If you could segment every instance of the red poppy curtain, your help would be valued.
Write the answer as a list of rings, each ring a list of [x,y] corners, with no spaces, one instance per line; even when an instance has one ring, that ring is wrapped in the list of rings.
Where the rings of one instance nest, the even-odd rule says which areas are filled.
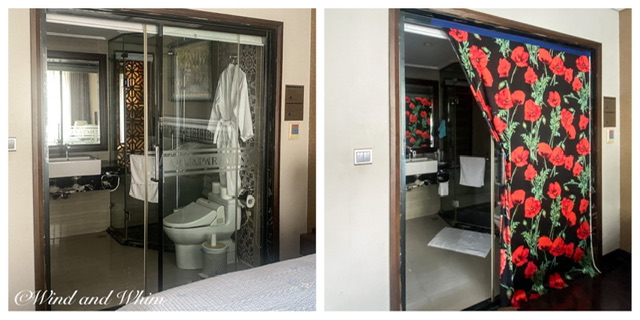
[[[463,27],[446,29],[471,85],[471,90],[484,115],[493,136],[507,157],[504,164],[506,181],[500,192],[502,209],[500,223],[501,246],[500,258],[501,295],[503,304],[518,307],[523,303],[549,291],[565,287],[570,280],[582,275],[593,275],[595,270],[591,257],[591,201],[590,58],[587,52],[566,52],[553,45],[546,47],[538,42],[528,43],[481,34],[475,29],[463,31]]]

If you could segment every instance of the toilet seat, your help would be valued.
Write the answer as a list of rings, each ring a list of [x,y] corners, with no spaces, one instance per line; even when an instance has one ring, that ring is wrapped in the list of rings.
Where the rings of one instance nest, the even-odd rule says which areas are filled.
[[[181,229],[195,228],[223,224],[225,223],[224,214],[224,207],[210,200],[200,198],[195,202],[193,202],[169,215],[163,219],[163,224],[165,227]]]

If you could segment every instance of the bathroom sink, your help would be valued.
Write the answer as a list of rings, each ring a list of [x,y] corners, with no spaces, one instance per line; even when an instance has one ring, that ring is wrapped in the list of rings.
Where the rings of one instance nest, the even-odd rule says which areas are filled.
[[[89,156],[71,156],[67,158],[53,158],[49,159],[49,177],[52,178],[78,176],[101,175],[101,161],[95,157]]]
[[[423,174],[436,173],[438,170],[438,161],[428,158],[417,158],[413,159],[407,159],[405,168],[406,176],[420,175]]]

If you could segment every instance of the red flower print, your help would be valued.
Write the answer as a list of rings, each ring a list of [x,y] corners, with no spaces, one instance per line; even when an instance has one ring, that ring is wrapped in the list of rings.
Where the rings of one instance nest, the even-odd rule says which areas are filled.
[[[428,131],[424,131],[423,133],[422,131],[421,137],[424,139],[430,139],[430,133]]]
[[[511,238],[510,227],[508,226],[506,226],[502,234],[504,243],[506,244],[510,244],[511,242]]]
[[[571,112],[566,109],[562,109],[560,113],[561,117],[561,122],[562,126],[566,129],[567,127],[572,126],[573,120],[574,120],[574,116],[572,112]]]
[[[527,167],[526,171],[525,169],[525,179],[528,181],[533,181],[537,174],[537,172],[534,167],[530,164]]]
[[[507,127],[507,124],[498,116],[497,116],[493,118],[493,124],[496,131],[497,133],[501,135]]]
[[[581,89],[583,84],[579,78],[577,77],[575,77],[573,81],[572,86],[573,90],[577,92]]]
[[[417,118],[414,114],[410,114],[409,116],[409,120],[411,123],[415,123],[417,120]]]
[[[547,101],[551,107],[556,107],[560,105],[561,103],[561,99],[559,93],[556,91],[550,91],[548,97]]]
[[[412,101],[409,105],[410,109],[414,109],[416,106]]]
[[[590,65],[589,58],[585,56],[580,56],[576,61],[576,66],[580,72],[589,72],[590,68]]]
[[[581,261],[584,255],[584,250],[578,247],[579,248],[575,248],[573,256],[573,260],[576,264],[577,263]]]
[[[423,118],[427,118],[427,112],[425,110],[421,110],[423,111],[420,111],[420,116]]]
[[[565,251],[564,256],[568,258],[572,258],[574,251],[574,243],[570,243],[566,245],[565,246]]]
[[[450,29],[449,35],[457,41],[460,42],[467,41],[468,39],[468,32],[455,29]]]
[[[485,68],[481,70],[480,71],[480,76],[483,81],[483,85],[486,87],[491,87],[493,83],[493,77],[489,69]]]
[[[571,83],[571,82],[573,79],[573,69],[571,68],[567,68],[565,69],[564,78],[567,83]]]
[[[587,127],[589,123],[589,118],[582,114],[580,115],[579,128],[581,130],[585,130]]]
[[[511,54],[511,58],[518,67],[524,67],[528,65],[529,55],[529,53],[525,51],[524,47],[520,46],[518,46],[513,50]]]
[[[551,199],[554,199],[560,196],[562,190],[560,184],[557,182],[553,182],[549,184],[548,191],[547,193]]]
[[[571,170],[573,166],[573,161],[574,159],[573,155],[570,155],[565,157],[565,162],[564,166],[566,168],[564,169]]]
[[[538,77],[534,70],[530,67],[528,67],[526,72],[525,73],[525,82],[532,85],[533,84],[538,80]]]
[[[411,138],[412,136],[412,135],[411,131],[406,131],[406,138]]]
[[[564,151],[561,147],[557,146],[559,147],[554,148],[550,156],[549,157],[549,161],[555,166],[560,166],[564,165],[565,158]]]
[[[533,122],[538,120],[540,118],[541,114],[541,107],[534,102],[534,101],[530,99],[526,101],[525,106],[524,113],[525,111],[524,117],[525,121],[529,121]]]
[[[578,239],[583,240],[587,239],[590,235],[591,232],[589,223],[587,221],[583,221],[576,232]]]
[[[566,129],[568,139],[572,140],[575,139],[576,133],[575,127],[572,125],[565,127],[565,131]]]
[[[520,204],[524,203],[524,200],[525,194],[524,190],[519,189],[511,193],[511,197],[510,202],[512,206],[520,205]]]
[[[507,59],[501,58],[499,61],[498,69],[497,70],[500,78],[501,77],[508,77],[511,66],[511,64]]]
[[[574,226],[576,223],[576,218],[577,220],[576,214],[572,211],[565,213],[564,215],[564,211],[563,214],[567,221],[569,225],[570,226]]]
[[[567,285],[562,278],[559,273],[554,273],[549,276],[549,287],[556,289],[561,289],[567,286]]]
[[[511,259],[514,264],[519,267],[522,266],[528,262],[529,249],[526,248],[522,245],[515,249],[515,250],[512,254],[512,255]]]
[[[530,279],[533,277],[535,273],[538,269],[536,265],[531,261],[529,261],[525,269],[525,278]]]
[[[528,150],[525,150],[523,146],[520,146],[513,150],[511,154],[511,159],[514,164],[518,167],[522,167],[528,164],[529,152]]]
[[[550,66],[549,66],[552,72],[556,75],[564,76],[565,70],[564,61],[558,56],[557,56],[552,59]]]
[[[574,204],[575,203],[571,200],[567,198],[563,198],[561,202],[561,206],[562,214],[565,215],[573,210]]]
[[[514,105],[522,105],[524,102],[525,98],[525,94],[524,92],[520,90],[515,90],[511,95],[511,99]]]
[[[578,162],[575,163],[575,164],[572,172],[575,177],[579,177],[583,170],[583,169],[582,165]]]
[[[474,45],[470,48],[469,53],[470,57],[470,61],[473,66],[476,70],[481,71],[487,67],[488,61],[486,54],[483,50]]]
[[[582,138],[579,142],[576,147],[578,154],[582,155],[586,155],[590,153],[590,145],[589,140],[585,139],[587,138]]]
[[[515,291],[512,297],[511,298],[511,304],[514,308],[519,309],[522,303],[527,302],[527,296],[524,290],[520,289],[516,291]]]
[[[409,142],[412,144],[414,144],[416,142],[415,138],[411,137],[413,138],[410,138]]]
[[[546,236],[543,236],[538,239],[538,248],[541,250],[547,251],[548,250],[552,247],[553,243],[550,238]]]
[[[540,211],[542,206],[541,205],[541,201],[538,200],[532,197],[530,197],[526,199],[525,204],[525,217],[528,218],[534,218]]]
[[[585,199],[581,199],[580,205],[579,207],[579,211],[582,215],[583,214],[588,210],[589,204],[589,200]]]
[[[565,246],[564,239],[560,237],[558,237],[553,241],[552,245],[549,249],[549,253],[557,257],[557,256],[561,256],[564,254],[565,250]]]
[[[550,147],[547,143],[542,142],[538,144],[538,155],[540,155],[542,157],[547,158],[551,155],[552,151]]]
[[[505,249],[501,249],[500,252],[500,274],[502,275],[506,266],[507,258],[506,251]]]
[[[505,109],[509,109],[513,107],[513,103],[511,97],[511,93],[508,88],[504,88],[499,92],[494,97],[497,104],[500,108]]]
[[[552,58],[548,50],[541,48],[539,48],[538,51],[538,59],[545,64],[548,65],[551,63],[552,59]]]

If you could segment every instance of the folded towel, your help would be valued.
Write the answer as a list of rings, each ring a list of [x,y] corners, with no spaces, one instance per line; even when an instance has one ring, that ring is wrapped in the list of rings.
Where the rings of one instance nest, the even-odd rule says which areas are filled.
[[[479,188],[484,185],[485,165],[485,158],[481,157],[460,156],[460,185],[461,185]]]
[[[144,169],[144,155],[130,155],[131,179],[131,183],[129,195],[134,198],[145,201],[145,181],[148,181],[148,201],[154,203],[158,203],[158,183],[150,180],[150,179],[155,176],[155,156],[148,156],[147,170],[148,174],[145,180]]]

